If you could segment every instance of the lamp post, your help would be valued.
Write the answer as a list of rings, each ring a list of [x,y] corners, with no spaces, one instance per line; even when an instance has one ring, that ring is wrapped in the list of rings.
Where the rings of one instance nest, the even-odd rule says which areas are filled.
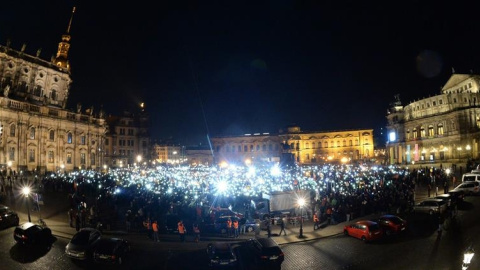
[[[28,217],[28,221],[31,222],[31,219],[29,207],[29,199],[30,189],[29,187],[25,187],[22,189],[22,193],[25,195],[26,199],[27,209]]]
[[[300,225],[299,238],[304,238],[303,233],[303,208],[305,204],[305,199],[301,198],[298,199],[298,204],[300,208],[301,212],[300,221]]]

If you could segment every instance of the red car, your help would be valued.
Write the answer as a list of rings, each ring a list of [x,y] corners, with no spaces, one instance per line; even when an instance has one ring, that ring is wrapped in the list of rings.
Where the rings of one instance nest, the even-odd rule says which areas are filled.
[[[349,225],[344,226],[344,234],[347,235],[358,238],[365,242],[373,241],[382,238],[383,232],[379,224],[373,221],[367,220],[361,220]]]
[[[383,215],[377,221],[383,229],[386,235],[398,234],[406,230],[407,225],[407,221],[397,216],[393,215]]]

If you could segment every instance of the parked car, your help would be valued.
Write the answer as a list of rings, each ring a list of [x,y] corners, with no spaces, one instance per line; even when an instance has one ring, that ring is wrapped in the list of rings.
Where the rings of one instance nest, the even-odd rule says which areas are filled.
[[[377,221],[377,222],[383,230],[386,235],[398,234],[406,230],[407,226],[407,221],[395,215],[382,215]]]
[[[0,205],[0,227],[1,229],[6,228],[13,226],[18,226],[19,224],[19,218],[16,212],[15,212],[8,207],[4,205]]]
[[[50,246],[53,238],[51,230],[48,227],[35,224],[30,222],[26,222],[16,227],[13,234],[15,241],[18,243],[26,245],[43,245]]]
[[[344,226],[344,234],[360,239],[365,242],[373,241],[382,238],[383,234],[382,230],[379,224],[376,222],[368,220],[361,220],[349,225]]]
[[[414,206],[413,211],[416,213],[426,213],[431,215],[436,214],[442,214],[446,209],[447,204],[443,200],[439,199],[428,199],[419,203]]]
[[[207,245],[207,253],[209,257],[210,263],[211,268],[236,268],[238,263],[237,258],[231,244],[228,242],[214,242]]]
[[[434,199],[439,199],[444,200],[448,207],[449,206],[453,206],[451,205],[455,203],[452,200],[452,195],[451,195],[448,193],[444,194],[441,194],[434,197]]]
[[[480,182],[474,181],[472,182],[466,182],[459,184],[456,188],[455,186],[454,190],[460,190],[464,192],[464,194],[469,195],[478,195],[480,191]]]
[[[255,263],[261,266],[272,268],[280,268],[282,263],[284,260],[284,254],[282,250],[278,244],[271,238],[252,238],[247,241],[248,250],[253,254]]]
[[[99,241],[101,237],[101,233],[97,230],[92,228],[83,228],[76,233],[67,245],[65,251],[66,255],[72,259],[83,260],[90,258],[96,245]]]
[[[462,182],[467,182],[480,181],[480,173],[466,173],[462,175]]]
[[[463,201],[464,199],[464,191],[460,190],[451,190],[447,193],[452,196],[452,202],[457,203],[457,204]]]
[[[236,217],[232,216],[223,216],[216,219],[214,225],[214,229],[216,233],[226,234],[227,232],[227,220],[230,219],[231,219],[232,223],[232,229],[233,227],[233,221],[236,220],[240,220]]]
[[[113,264],[117,264],[119,265],[123,263],[124,259],[129,253],[131,249],[129,242],[123,239],[119,238],[101,238],[96,245],[93,254],[93,258],[96,263]]]
[[[228,208],[215,208],[211,211],[214,212],[215,216],[215,218],[218,218],[224,216],[234,216],[238,218],[239,219],[241,219],[244,215],[240,213],[236,212],[233,211]]]

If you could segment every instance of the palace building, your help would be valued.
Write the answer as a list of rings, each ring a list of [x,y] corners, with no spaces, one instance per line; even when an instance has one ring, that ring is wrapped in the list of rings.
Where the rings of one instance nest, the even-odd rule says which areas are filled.
[[[26,170],[41,173],[48,171],[69,171],[81,168],[100,169],[104,161],[104,142],[106,130],[106,122],[102,111],[94,112],[93,107],[83,110],[79,103],[75,111],[66,110],[67,100],[72,82],[68,57],[70,45],[70,29],[75,8],[74,8],[66,32],[62,37],[55,57],[48,61],[41,59],[39,50],[35,55],[30,55],[25,52],[25,45],[19,50],[12,49],[9,43],[4,46],[0,46],[0,123],[1,127],[0,156],[0,165],[2,170],[21,172]]]
[[[278,134],[261,133],[247,134],[240,136],[232,136],[216,137],[212,138],[215,162],[220,163],[224,162],[242,164],[246,163],[269,162],[296,163],[300,165],[313,164],[368,161],[374,157],[373,129],[334,131],[301,131],[300,127],[296,126],[290,126],[285,131],[281,130]]]
[[[387,129],[389,137],[387,146],[388,163],[393,164],[423,165],[440,166],[466,166],[468,160],[479,158],[480,118],[480,92],[480,75],[468,74],[453,74],[449,79],[438,95],[416,101],[403,107],[398,96],[391,105],[387,115],[388,124]]]

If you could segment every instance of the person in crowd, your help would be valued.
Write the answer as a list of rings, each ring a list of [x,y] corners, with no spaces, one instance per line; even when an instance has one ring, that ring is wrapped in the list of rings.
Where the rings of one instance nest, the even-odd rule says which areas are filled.
[[[286,236],[285,225],[285,217],[282,218],[278,220],[280,227],[279,237],[282,233],[283,231],[284,235],[285,236]]]
[[[152,225],[153,241],[156,242],[160,242],[159,240],[158,229],[158,225],[156,220],[154,220],[154,223],[153,221]]]
[[[181,242],[185,242],[185,238],[186,230],[185,226],[182,220],[180,220],[177,225],[178,231],[180,236],[180,240]]]
[[[195,235],[195,242],[197,242],[197,244],[200,240],[200,231],[199,227],[197,223],[194,223],[193,226],[193,231]]]
[[[239,222],[237,218],[235,218],[233,222],[234,238],[238,238],[239,234]]]

